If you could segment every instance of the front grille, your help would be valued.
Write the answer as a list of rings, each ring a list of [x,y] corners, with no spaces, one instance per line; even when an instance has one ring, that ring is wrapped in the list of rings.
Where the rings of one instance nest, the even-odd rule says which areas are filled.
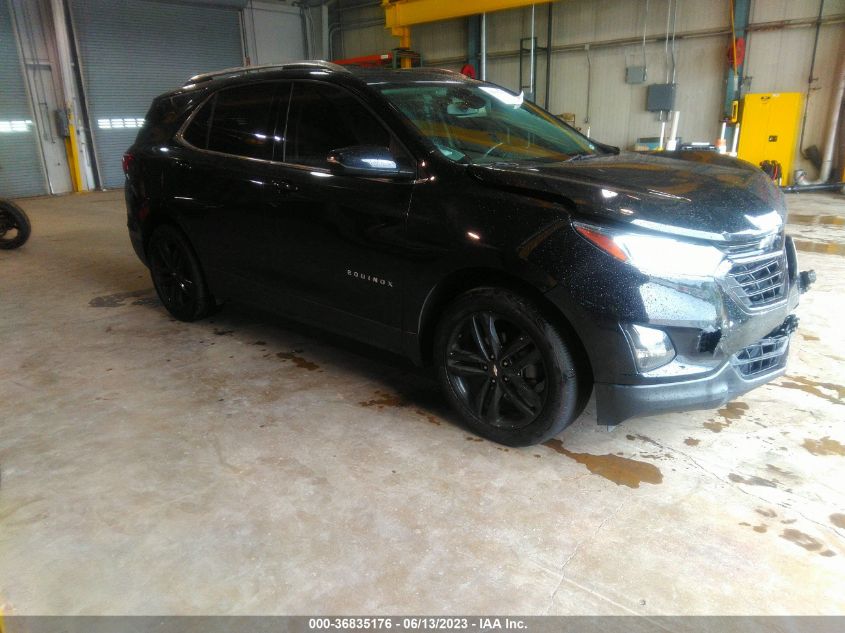
[[[733,243],[726,243],[721,245],[722,251],[731,258],[748,257],[761,255],[767,253],[778,252],[783,249],[785,238],[785,234],[782,232],[772,238],[770,237],[747,242]]]
[[[734,263],[728,275],[736,284],[750,307],[761,307],[778,301],[784,297],[786,289],[785,261],[782,252],[777,257],[741,263]]]
[[[733,356],[733,363],[744,377],[751,377],[781,366],[785,358],[785,354],[788,348],[789,334],[771,336],[763,339],[754,344],[743,349]]]

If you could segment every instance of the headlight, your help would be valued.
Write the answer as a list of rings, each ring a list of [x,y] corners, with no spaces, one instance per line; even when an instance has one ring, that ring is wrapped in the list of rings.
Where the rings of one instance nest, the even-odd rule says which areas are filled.
[[[715,274],[724,257],[723,253],[713,246],[690,243],[667,237],[574,223],[577,232],[596,246],[617,259],[633,266],[645,274],[652,276],[675,278],[679,277],[712,278]]]

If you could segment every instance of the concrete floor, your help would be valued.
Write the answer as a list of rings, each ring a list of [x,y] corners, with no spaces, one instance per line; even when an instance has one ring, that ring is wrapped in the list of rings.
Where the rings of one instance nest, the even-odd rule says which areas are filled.
[[[403,362],[262,314],[227,306],[211,320],[189,325],[171,320],[154,298],[149,276],[128,245],[121,191],[21,201],[33,222],[33,239],[20,251],[0,252],[0,469],[0,608],[12,614],[516,613],[521,614],[842,614],[845,610],[845,332],[840,321],[845,311],[845,198],[831,195],[791,195],[792,231],[800,236],[802,268],[815,268],[820,280],[800,306],[801,328],[794,340],[789,375],[716,411],[670,414],[629,421],[610,433],[597,426],[592,403],[579,421],[546,446],[512,450],[475,438],[455,424],[434,386]]]

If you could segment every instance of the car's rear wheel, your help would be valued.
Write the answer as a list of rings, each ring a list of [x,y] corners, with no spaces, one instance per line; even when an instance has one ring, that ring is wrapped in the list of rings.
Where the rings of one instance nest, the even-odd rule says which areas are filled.
[[[207,287],[198,260],[185,236],[175,226],[163,225],[156,229],[151,238],[148,249],[148,258],[152,279],[159,298],[166,309],[176,318],[183,321],[192,321],[203,318],[211,313],[216,304]]]
[[[470,429],[484,437],[509,446],[525,446],[541,442],[555,436],[576,419],[584,405],[577,360],[573,348],[559,330],[530,302],[516,293],[501,288],[479,288],[464,294],[447,307],[435,333],[435,358],[439,380],[445,394]]]

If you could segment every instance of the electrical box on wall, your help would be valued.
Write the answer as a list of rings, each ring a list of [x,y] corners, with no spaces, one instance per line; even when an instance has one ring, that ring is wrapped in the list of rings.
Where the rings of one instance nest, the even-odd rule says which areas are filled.
[[[647,71],[645,66],[630,66],[626,68],[626,83],[631,84],[641,84],[645,82],[647,77]]]
[[[651,112],[666,111],[674,110],[675,99],[677,84],[671,83],[669,84],[653,84],[648,86],[647,93],[647,100],[646,109]]]

